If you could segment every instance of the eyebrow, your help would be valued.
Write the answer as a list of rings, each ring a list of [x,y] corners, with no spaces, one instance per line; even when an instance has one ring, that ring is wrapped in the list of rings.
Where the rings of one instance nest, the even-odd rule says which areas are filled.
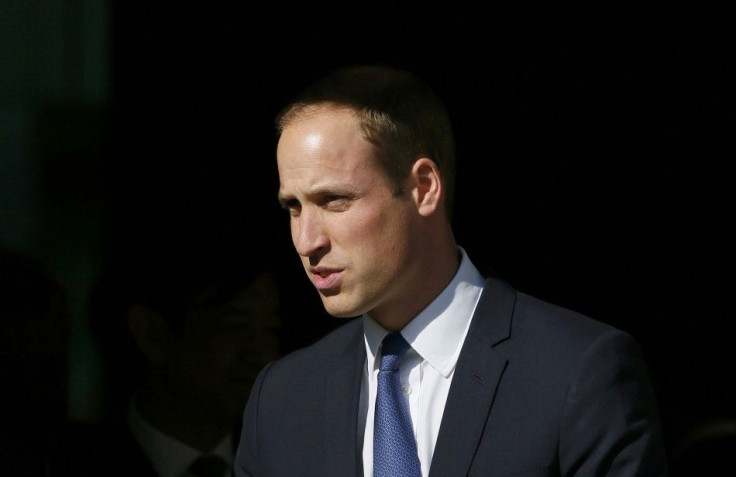
[[[320,185],[311,190],[308,191],[304,194],[307,198],[315,196],[334,195],[355,195],[356,191],[353,187],[347,186],[344,184],[326,184],[324,185]],[[278,194],[278,200],[282,205],[296,199],[296,195],[287,194],[280,192]]]
[[[288,202],[295,199],[295,196],[292,194],[287,194],[285,193],[281,190],[279,190],[277,194],[277,199],[279,203],[283,206]]]

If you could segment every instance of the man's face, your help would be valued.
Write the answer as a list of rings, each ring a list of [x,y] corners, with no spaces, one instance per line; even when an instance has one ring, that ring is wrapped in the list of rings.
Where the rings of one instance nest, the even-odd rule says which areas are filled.
[[[406,300],[409,289],[405,271],[411,267],[414,236],[416,211],[410,190],[401,196],[395,195],[393,186],[378,165],[373,146],[363,138],[357,120],[348,108],[320,107],[297,119],[283,130],[277,149],[277,159],[280,182],[279,200],[289,212],[292,240],[309,278],[317,290],[328,313],[338,317],[351,317],[366,313],[376,316]]]
[[[220,416],[223,420],[240,418],[256,375],[266,363],[279,357],[279,350],[277,329],[280,325],[278,298],[276,286],[272,276],[265,274],[256,279],[229,303],[212,309],[189,311],[182,331],[176,338],[168,360],[168,373],[172,389],[180,398],[189,400],[199,408],[206,407],[211,414]]]

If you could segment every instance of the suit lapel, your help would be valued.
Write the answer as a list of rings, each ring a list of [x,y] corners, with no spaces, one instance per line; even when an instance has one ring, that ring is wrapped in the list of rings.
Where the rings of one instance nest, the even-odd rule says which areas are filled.
[[[363,330],[361,320],[357,319],[359,323],[353,324],[355,331],[350,338],[346,341],[344,347],[332,358],[335,364],[332,377],[326,381],[324,402],[329,403],[324,409],[324,424],[331,430],[325,434],[325,440],[323,448],[330,449],[329,456],[331,463],[323,468],[336,470],[339,475],[362,475],[361,450],[362,438],[358,432],[359,403],[363,368],[365,364],[365,346],[363,340]]]
[[[493,350],[492,346],[509,337],[511,317],[515,301],[515,291],[508,285],[496,279],[488,279],[474,315],[458,361],[449,393],[431,465],[430,476],[467,475],[485,426],[488,414],[494,399],[497,387],[507,363],[506,359]]]

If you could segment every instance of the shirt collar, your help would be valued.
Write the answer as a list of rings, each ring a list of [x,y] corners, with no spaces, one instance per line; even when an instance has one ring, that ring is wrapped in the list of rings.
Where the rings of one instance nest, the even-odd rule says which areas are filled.
[[[445,377],[449,376],[453,370],[478,300],[483,289],[484,278],[470,260],[462,247],[458,247],[461,255],[460,265],[455,276],[445,289],[421,312],[402,329],[401,333],[411,346],[428,364]],[[374,369],[378,349],[383,339],[389,332],[372,320],[366,313],[363,317],[367,354],[368,370]]]
[[[137,410],[135,396],[129,405],[128,418],[129,427],[152,464],[157,473],[162,476],[176,476],[183,475],[196,458],[202,455],[201,452],[187,445],[164,433],[145,420]],[[233,465],[232,446],[232,435],[228,434],[217,446],[213,451],[207,454],[213,454],[223,458],[229,465]]]

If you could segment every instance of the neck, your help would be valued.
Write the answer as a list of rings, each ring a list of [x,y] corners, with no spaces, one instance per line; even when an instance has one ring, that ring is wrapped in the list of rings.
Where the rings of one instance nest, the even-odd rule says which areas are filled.
[[[211,414],[201,405],[193,405],[185,400],[175,398],[168,392],[153,386],[149,389],[141,392],[138,397],[137,404],[138,410],[143,418],[159,430],[199,451],[204,453],[212,451],[233,429],[233,424]]]
[[[456,274],[460,264],[460,255],[456,243],[450,234],[445,242],[438,247],[434,247],[431,252],[423,254],[419,261],[419,266],[402,278],[405,286],[397,287],[397,294],[394,299],[380,307],[373,309],[370,313],[371,318],[389,331],[400,331],[434,300],[448,285]]]

